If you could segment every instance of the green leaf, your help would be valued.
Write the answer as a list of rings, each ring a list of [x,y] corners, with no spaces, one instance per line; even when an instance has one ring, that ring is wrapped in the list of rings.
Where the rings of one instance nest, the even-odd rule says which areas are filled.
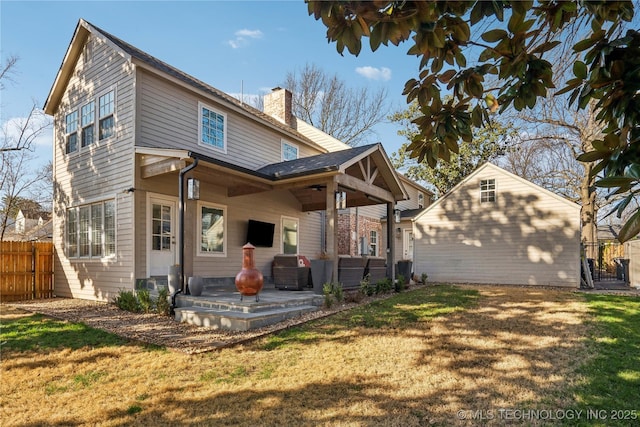
[[[503,39],[507,36],[507,32],[505,30],[499,29],[496,29],[488,31],[481,35],[482,39],[487,42],[496,42]]]
[[[578,79],[582,79],[583,80],[587,78],[587,67],[584,62],[580,61],[576,61],[574,64],[573,69],[574,74]]]
[[[605,157],[606,153],[605,153],[598,151],[591,151],[589,152],[583,153],[578,156],[577,159],[580,162],[588,163],[602,159]]]
[[[640,164],[634,164],[626,167],[625,170],[624,174],[625,176],[633,178],[637,180],[640,180]]]
[[[640,210],[636,210],[636,211],[623,226],[620,231],[618,235],[618,240],[622,243],[626,242],[640,233]]]
[[[614,176],[612,177],[608,177],[602,178],[596,181],[595,184],[598,187],[604,188],[625,187],[630,185],[635,179],[626,177],[618,176]]]

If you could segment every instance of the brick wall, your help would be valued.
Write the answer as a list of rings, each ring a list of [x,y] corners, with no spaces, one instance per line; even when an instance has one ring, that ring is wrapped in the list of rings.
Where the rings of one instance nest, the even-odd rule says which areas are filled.
[[[377,250],[377,256],[381,256],[384,253],[381,247],[382,235],[382,226],[379,219],[359,215],[357,219],[358,227],[356,227],[356,217],[355,213],[345,213],[338,216],[338,254],[343,255],[349,255],[356,256],[360,255],[358,248],[360,238],[365,236],[368,246],[370,243],[370,231],[377,231],[378,235]],[[358,229],[358,235],[356,235],[356,229]]]

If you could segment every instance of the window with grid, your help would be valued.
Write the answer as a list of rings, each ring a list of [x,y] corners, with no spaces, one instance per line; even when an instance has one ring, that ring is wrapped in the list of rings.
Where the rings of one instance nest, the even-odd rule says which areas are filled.
[[[96,102],[92,101],[81,108],[81,147],[85,147],[92,144],[94,142],[95,116],[95,103]]]
[[[282,160],[285,161],[293,160],[298,159],[298,148],[296,145],[288,143],[283,141],[282,144]]]
[[[492,203],[496,201],[496,186],[495,179],[488,179],[486,180],[481,180],[480,185],[480,203]]]
[[[377,247],[378,249],[378,232],[374,230],[370,230],[370,236],[369,255],[372,256],[378,256],[378,252]]]
[[[424,194],[421,192],[419,192],[418,195],[418,208],[420,209],[424,208]]]
[[[115,215],[115,201],[111,200],[107,201],[79,206],[67,210],[67,231],[66,242],[67,256],[70,258],[101,258],[105,256],[111,256],[115,255],[116,224]]]
[[[200,104],[199,138],[199,143],[221,151],[226,151],[226,115],[215,110],[203,104]]]
[[[99,135],[99,140],[103,140],[113,135],[115,126],[114,117],[115,93],[113,90],[98,98],[99,127],[98,131]]]
[[[71,153],[77,151],[78,147],[77,135],[78,125],[78,114],[77,110],[66,115],[65,122],[66,144],[66,154]]]

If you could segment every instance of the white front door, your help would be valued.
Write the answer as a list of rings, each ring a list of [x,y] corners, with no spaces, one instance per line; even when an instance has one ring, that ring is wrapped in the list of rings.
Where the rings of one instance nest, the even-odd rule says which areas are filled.
[[[148,245],[149,251],[148,255],[150,276],[166,276],[169,270],[169,266],[176,264],[176,227],[175,223],[176,213],[176,202],[174,198],[155,197],[149,197],[148,216]]]
[[[414,240],[413,231],[409,229],[405,229],[403,235],[403,258],[401,259],[408,260],[413,260],[414,246]]]

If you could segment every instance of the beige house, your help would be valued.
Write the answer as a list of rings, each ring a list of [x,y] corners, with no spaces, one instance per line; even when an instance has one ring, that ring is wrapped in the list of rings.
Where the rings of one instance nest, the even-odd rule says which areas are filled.
[[[490,163],[486,163],[426,209],[414,219],[415,241],[414,274],[427,273],[430,281],[447,282],[580,287],[580,239],[579,206],[551,192],[533,184]]]
[[[140,281],[166,276],[170,265],[180,265],[183,290],[188,276],[199,276],[222,283],[231,283],[241,267],[242,246],[253,238],[261,243],[255,252],[256,265],[269,281],[274,255],[285,253],[303,255],[310,259],[323,251],[336,260],[339,252],[339,208],[368,212],[377,220],[392,216],[397,202],[408,200],[407,181],[395,172],[381,144],[350,148],[291,115],[291,93],[278,88],[266,97],[263,113],[138,49],[87,22],[80,19],[45,105],[45,112],[54,117],[54,200],[55,290],[57,295],[109,301],[122,289],[133,289]],[[392,268],[395,252],[392,229],[380,227],[376,253],[386,258],[388,269]],[[258,235],[248,236],[249,224],[257,225]]]

